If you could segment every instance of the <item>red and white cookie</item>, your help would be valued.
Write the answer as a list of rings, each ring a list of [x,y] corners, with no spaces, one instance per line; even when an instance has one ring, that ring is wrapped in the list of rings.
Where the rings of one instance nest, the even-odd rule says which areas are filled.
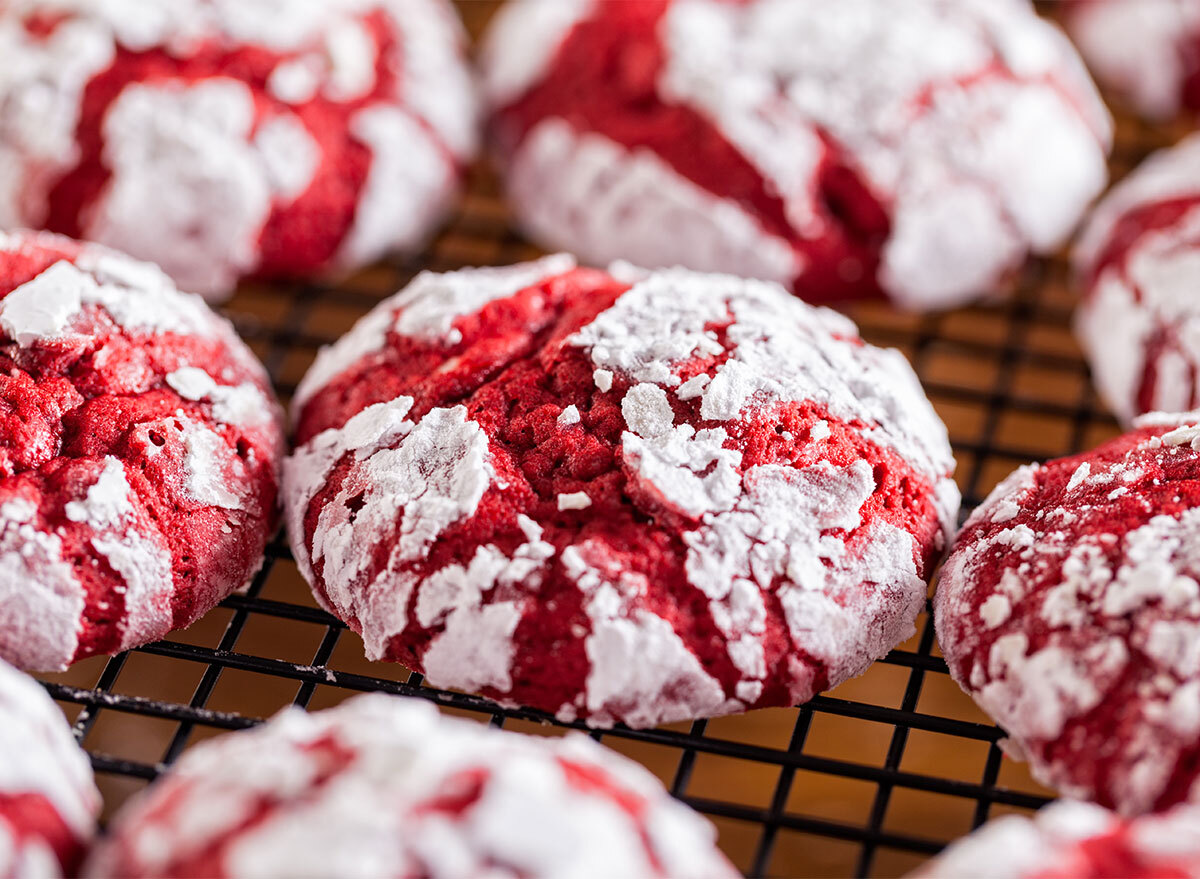
[[[101,803],[88,758],[78,746],[60,710],[38,683],[0,661],[0,879],[49,879],[76,875],[95,830]]]
[[[0,41],[5,71],[0,90],[0,227],[33,226],[104,243],[161,265],[181,287],[214,298],[227,294],[241,277],[299,277],[362,266],[389,252],[420,247],[443,216],[458,189],[463,165],[475,151],[475,103],[456,14],[445,0],[181,0],[147,5],[139,0],[10,0],[0,5]]]
[[[1111,191],[1093,213],[1073,253],[1077,280],[1084,293],[1075,324],[1101,396],[1126,425],[1138,414],[1150,411],[1186,411],[1200,406],[1200,303],[1195,295],[1200,282],[1200,135],[1192,135],[1173,147],[1154,154]]]
[[[1085,454],[1018,469],[969,518],[943,571],[934,604],[939,642],[955,680],[1009,733],[1013,754],[1027,757],[1037,778],[1067,796],[1095,801],[1131,816],[1200,797],[1200,450],[1200,412],[1146,416],[1135,431]]]
[[[517,219],[535,239],[601,265],[618,258],[649,266],[683,266],[778,281],[812,302],[884,293],[908,308],[944,308],[993,291],[1032,252],[1055,251],[1106,182],[1110,119],[1073,48],[1058,29],[1037,17],[1027,0],[911,0],[899,16],[888,0],[627,0],[516,0],[501,10],[483,51],[485,87],[492,110],[492,129]]]
[[[313,715],[289,708],[258,729],[227,735],[192,748],[165,777],[122,809],[85,872],[95,879],[333,876],[560,879],[595,877],[730,879],[738,874],[716,848],[712,825],[667,795],[658,780],[641,767],[577,733],[555,740],[498,731],[477,723],[442,716],[427,702],[370,694]]]
[[[656,272],[575,270],[568,256],[518,266],[422,275],[320,356],[296,395],[297,449],[285,468],[285,502],[295,554],[322,604],[363,635],[369,656],[419,667],[435,686],[470,690],[604,726],[618,721],[639,727],[769,705],[798,704],[858,673],[909,635],[959,502],[947,436],[902,354],[865,345],[848,319],[801,303],[775,284],[674,270]]]
[[[1200,3],[1195,0],[1083,0],[1061,4],[1068,31],[1099,82],[1128,100],[1139,113],[1153,120],[1169,119],[1185,108],[1190,111],[1200,110]]]
[[[959,879],[970,876],[986,876],[992,879],[1200,879],[1200,808],[1186,804],[1167,812],[1126,820],[1099,806],[1073,801],[1058,801],[1031,817],[1008,815],[994,820],[948,849],[913,875],[926,879]]]
[[[138,646],[192,622],[245,582],[261,565],[265,543],[276,526],[277,472],[283,449],[282,420],[264,370],[236,334],[197,297],[180,293],[158,269],[103,248],[43,233],[0,233],[0,657],[26,669],[61,670],[76,660]]]

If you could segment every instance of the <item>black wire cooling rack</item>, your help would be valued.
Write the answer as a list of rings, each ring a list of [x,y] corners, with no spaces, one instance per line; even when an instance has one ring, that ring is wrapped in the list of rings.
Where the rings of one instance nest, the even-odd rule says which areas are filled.
[[[1002,732],[988,722],[948,678],[928,612],[919,619],[917,634],[862,677],[804,706],[640,731],[619,728],[591,735],[657,772],[675,796],[714,819],[729,857],[749,876],[900,875],[996,813],[1037,809],[1048,795],[999,750]],[[164,770],[190,745],[215,734],[252,726],[289,703],[312,708],[328,706],[359,691],[383,691],[432,700],[445,710],[511,729],[553,735],[570,728],[533,711],[503,710],[482,698],[437,690],[398,666],[367,663],[357,636],[315,606],[281,538],[269,547],[266,564],[246,593],[232,598],[187,632],[114,658],[90,660],[61,675],[45,676],[47,688],[72,718],[76,735],[91,755],[109,810]],[[910,358],[951,431],[967,510],[1018,463],[1076,452],[1115,434],[1115,426],[1096,400],[1069,330],[1073,298],[1062,258],[1031,263],[1015,281],[1015,292],[1000,304],[922,317],[899,314],[880,304],[851,308],[868,341],[900,348]],[[476,168],[460,213],[419,264],[382,266],[341,285],[246,286],[227,311],[263,360],[283,397],[289,396],[319,346],[335,339],[359,316],[422,268],[444,270],[467,264],[506,264],[538,255],[512,232],[491,174]],[[1119,175],[1173,134],[1121,122],[1113,174]],[[472,31],[488,16],[491,4],[461,5]]]

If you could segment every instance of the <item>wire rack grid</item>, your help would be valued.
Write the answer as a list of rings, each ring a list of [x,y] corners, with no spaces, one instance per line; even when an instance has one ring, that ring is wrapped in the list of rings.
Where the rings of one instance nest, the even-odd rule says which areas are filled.
[[[1049,795],[996,744],[1002,735],[953,684],[937,651],[930,615],[924,613],[913,637],[861,677],[803,706],[641,731],[619,728],[590,734],[655,771],[674,795],[715,821],[726,853],[748,876],[899,876],[993,815],[1037,809]],[[214,735],[251,726],[288,704],[320,709],[362,691],[382,691],[430,699],[446,711],[521,732],[557,736],[570,727],[533,711],[503,710],[482,698],[426,687],[420,676],[400,667],[366,662],[359,639],[314,604],[281,537],[269,547],[266,564],[246,593],[232,598],[187,631],[129,653],[86,661],[64,674],[42,676],[91,756],[109,813],[168,767],[187,747]],[[967,510],[1019,463],[1076,452],[1116,434],[1116,427],[1096,399],[1069,329],[1073,300],[1063,258],[1031,262],[1015,281],[1015,292],[997,304],[926,316],[903,315],[879,303],[849,308],[869,341],[899,348],[909,357],[950,430]],[[418,263],[380,266],[340,285],[243,286],[226,311],[263,360],[285,401],[320,346],[337,338],[363,313],[422,269],[445,270],[464,265],[507,264],[539,255],[513,232],[493,175],[482,164],[474,170],[458,215]],[[1115,177],[1179,133],[1143,127],[1122,117],[1113,166]],[[476,35],[496,4],[460,2],[467,26]]]

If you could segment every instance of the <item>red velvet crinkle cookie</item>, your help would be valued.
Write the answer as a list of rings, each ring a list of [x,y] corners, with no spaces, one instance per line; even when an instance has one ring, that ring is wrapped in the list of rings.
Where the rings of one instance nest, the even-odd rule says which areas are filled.
[[[1154,120],[1168,119],[1184,109],[1194,112],[1200,109],[1200,3],[1195,0],[1085,0],[1060,4],[1068,30],[1090,68],[1101,83],[1128,100],[1139,113]]]
[[[1200,536],[1200,412],[1145,416],[1137,430],[1086,454],[1021,468],[1004,481],[968,520],[942,573],[935,601],[937,632],[952,675],[1007,732],[1013,755],[1027,757],[1037,778],[1067,796],[1094,801],[1131,816],[1200,796]]]
[[[264,370],[226,322],[214,315],[199,297],[179,293],[160,270],[101,247],[41,233],[0,234],[0,656],[25,669],[60,670],[77,660],[141,645],[192,622],[249,579],[262,563],[265,542],[276,526],[277,472],[283,449],[281,418]]]
[[[297,277],[358,267],[390,251],[420,247],[446,211],[459,185],[463,165],[475,151],[476,109],[458,21],[446,0],[172,0],[148,4],[139,0],[8,0],[0,5],[0,42],[5,64],[0,89],[0,228],[37,227],[102,242],[163,266],[182,288],[213,298],[227,293],[242,276]]]
[[[648,274],[574,269],[568,256],[518,266],[422,275],[321,356],[297,392],[298,448],[285,469],[285,501],[296,558],[322,604],[363,635],[369,656],[418,667],[437,686],[465,689],[602,725],[646,726],[770,705],[798,704],[856,674],[909,635],[959,502],[947,436],[902,355],[865,345],[847,318],[805,305],[774,284],[674,270]]]
[[[1191,135],[1174,147],[1155,153],[1122,182],[1098,205],[1077,245],[1074,256],[1078,282],[1084,291],[1076,322],[1079,338],[1090,362],[1094,379],[1104,400],[1126,424],[1137,414],[1150,411],[1186,411],[1200,406],[1200,302],[1195,294],[1200,282],[1200,135]]]
[[[371,693],[315,715],[290,708],[257,730],[226,735],[191,749],[163,779],[122,809],[85,872],[96,879],[334,876],[559,879],[594,877],[730,879],[738,874],[716,848],[712,825],[670,797],[649,772],[578,733],[554,740],[498,731],[477,723],[442,716],[428,703]]]
[[[909,0],[901,17],[889,0],[626,0],[515,0],[500,11],[483,51],[485,88],[492,110],[492,129],[517,219],[534,238],[600,265],[621,258],[646,266],[686,266],[778,281],[813,302],[884,293],[906,308],[944,308],[993,291],[1030,253],[1056,250],[1106,183],[1110,120],[1074,50],[1059,29],[1037,17],[1027,0]]]
[[[983,875],[992,879],[1197,879],[1200,875],[1200,808],[1189,805],[1179,806],[1168,812],[1126,820],[1099,806],[1073,801],[1058,801],[1031,817],[1008,815],[994,820],[956,844],[913,875],[927,879],[959,879]]]
[[[76,875],[95,830],[102,801],[94,783],[90,762],[74,738],[60,710],[40,685],[0,660],[0,879],[50,879]]]

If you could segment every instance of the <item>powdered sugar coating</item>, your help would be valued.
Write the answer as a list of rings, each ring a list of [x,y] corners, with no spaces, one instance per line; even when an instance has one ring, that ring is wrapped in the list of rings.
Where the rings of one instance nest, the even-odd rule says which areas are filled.
[[[260,729],[228,735],[190,750],[159,784],[127,805],[87,869],[91,877],[185,875],[257,877],[342,874],[444,877],[474,875],[502,877],[689,877],[713,879],[738,875],[715,847],[712,825],[666,795],[659,782],[642,768],[576,733],[562,739],[532,738],[442,716],[428,703],[372,694],[313,715],[289,708]],[[246,823],[265,801],[267,811]]]
[[[1195,806],[1183,805],[1169,811],[1126,820],[1100,806],[1066,799],[1047,806],[1033,816],[1009,815],[994,820],[952,846],[913,875],[925,879],[946,879],[985,874],[996,879],[1032,879],[1050,876],[1087,876],[1096,879],[1153,879],[1167,875],[1187,879],[1200,876],[1200,812]]]
[[[444,0],[182,0],[158,10],[132,0],[16,0],[0,12],[0,45],[7,59],[0,85],[0,169],[0,225],[43,227],[108,244],[162,264],[181,286],[214,299],[227,294],[243,276],[291,277],[359,267],[389,252],[421,246],[457,193],[460,171],[475,150],[475,105],[458,22]]]
[[[1004,481],[968,520],[943,571],[935,605],[939,640],[953,676],[1009,734],[1016,752],[1026,755],[1037,778],[1065,795],[1093,800],[1132,816],[1195,797],[1195,755],[1200,752],[1200,712],[1190,706],[1200,688],[1200,654],[1192,646],[1200,632],[1200,459],[1195,447],[1197,413],[1156,416],[1134,432],[1085,455],[1022,468]],[[1018,511],[998,517],[995,511],[1012,506]]]
[[[1167,120],[1186,108],[1194,111],[1200,104],[1200,94],[1196,89],[1195,76],[1200,70],[1196,58],[1196,49],[1200,44],[1200,5],[1193,0],[1090,0],[1086,2],[1065,4],[1063,11],[1068,31],[1100,83],[1128,100],[1139,113],[1153,120]]]
[[[94,784],[90,762],[75,741],[62,713],[38,683],[0,661],[0,876],[16,879],[53,879],[74,874],[94,833],[101,802]]]
[[[524,266],[422,276],[370,315],[319,360],[297,397],[297,450],[285,468],[285,504],[296,558],[320,601],[362,634],[370,657],[412,663],[435,685],[478,691],[603,726],[618,722],[639,726],[737,711],[754,705],[795,704],[858,673],[908,635],[925,594],[925,579],[954,520],[959,501],[946,434],[901,355],[862,344],[848,319],[798,303],[777,285],[679,270],[644,273],[633,285],[554,257]]]
[[[991,290],[1030,253],[1057,249],[1106,180],[1105,155],[1112,135],[1107,114],[1070,43],[1023,0],[920,0],[898,21],[880,0],[822,3],[817,0],[644,0],[620,4],[519,0],[501,11],[483,47],[484,80],[517,217],[534,237],[599,264],[622,258],[653,267],[678,264],[780,281],[808,299],[824,300],[881,291],[911,308],[947,307]]]
[[[1102,397],[1126,425],[1138,414],[1149,411],[1186,411],[1200,405],[1200,307],[1195,304],[1194,289],[1200,274],[1200,136],[1191,135],[1175,146],[1154,154],[1116,187],[1095,210],[1075,250],[1075,271],[1085,295],[1076,316],[1076,329]]]
[[[0,397],[8,414],[0,421],[0,656],[26,669],[59,670],[84,657],[142,645],[190,623],[243,583],[260,564],[265,541],[276,521],[275,497],[283,440],[280,413],[264,371],[227,323],[216,317],[198,297],[179,293],[162,272],[103,248],[39,233],[0,234]]]

